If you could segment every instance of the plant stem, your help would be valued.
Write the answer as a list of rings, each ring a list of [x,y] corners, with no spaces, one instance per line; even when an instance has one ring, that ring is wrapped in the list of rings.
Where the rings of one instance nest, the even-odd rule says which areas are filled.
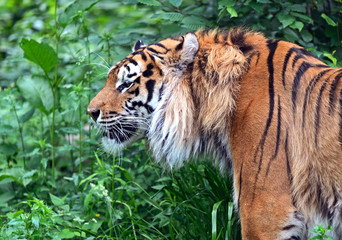
[[[115,158],[116,160],[115,155],[113,155],[113,159],[112,172],[112,182],[111,180],[112,186],[112,208],[114,211],[115,197]],[[114,223],[112,227],[110,227],[110,234],[111,238],[112,236],[115,237],[112,234],[112,230],[114,227]],[[113,223],[113,221],[111,218],[111,223]]]
[[[25,152],[25,147],[23,137],[23,128],[20,122],[20,120],[17,113],[15,106],[15,105],[11,99],[11,102],[16,118],[18,124],[19,132],[22,146],[22,150],[24,154]],[[24,169],[26,169],[26,159],[24,155],[23,158]]]
[[[81,100],[81,94],[79,94],[79,167],[78,182],[82,181],[81,180],[81,177],[80,177],[82,169],[82,124],[81,119],[82,115]]]
[[[53,100],[52,115],[51,130],[50,134],[51,140],[51,147],[52,145],[51,154],[52,164],[51,175],[53,180],[55,180],[55,151],[54,132],[55,122],[56,94],[57,89],[58,85],[58,63],[55,68],[54,84],[52,84],[53,90]],[[58,0],[55,0],[55,9],[54,16],[56,36],[55,46],[55,50],[58,59],[58,56],[59,40],[60,36],[58,31],[57,14],[57,8]]]

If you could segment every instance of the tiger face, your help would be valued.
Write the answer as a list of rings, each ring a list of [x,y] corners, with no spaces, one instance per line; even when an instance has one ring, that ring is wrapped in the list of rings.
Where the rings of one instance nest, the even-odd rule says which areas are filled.
[[[188,35],[166,40],[146,46],[139,40],[134,47],[134,52],[118,63],[109,70],[107,81],[104,87],[94,98],[90,103],[87,110],[90,115],[96,123],[103,131],[103,137],[102,141],[104,149],[108,152],[114,153],[120,151],[128,144],[140,137],[144,136],[148,130],[153,113],[158,107],[170,82],[175,75],[180,76],[191,62],[198,48],[198,42],[195,34],[188,34]]]

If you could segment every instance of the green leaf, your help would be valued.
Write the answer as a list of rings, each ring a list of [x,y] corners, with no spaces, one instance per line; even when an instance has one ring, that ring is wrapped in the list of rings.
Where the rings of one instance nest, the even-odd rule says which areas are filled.
[[[219,2],[219,9],[221,8],[228,7],[232,8],[235,4],[235,1],[233,0],[222,0],[220,1]]]
[[[298,40],[299,38],[296,32],[289,28],[286,28],[284,31],[284,35],[287,40],[291,42],[294,42]]]
[[[88,193],[85,198],[84,201],[84,211],[87,211],[89,204],[92,199],[93,194],[91,193],[93,192],[88,192]]]
[[[36,41],[32,39],[27,39],[23,38],[20,43],[20,47],[23,49],[24,53],[24,57],[29,60],[41,67],[46,74],[48,74],[50,70],[56,66],[58,62],[57,54],[56,53],[52,47],[45,43],[39,43]]]
[[[0,146],[0,153],[2,153],[8,156],[10,156],[14,154],[14,152],[15,154],[17,150],[17,146],[16,144],[6,143],[1,143]]]
[[[285,28],[291,24],[295,21],[295,18],[289,15],[278,14],[276,17],[277,17],[277,18],[283,26]]]
[[[0,173],[0,182],[6,180],[11,180],[6,182],[11,182],[12,180],[18,183],[23,186],[25,186],[24,185],[21,180],[21,179],[24,174],[25,170],[22,168],[9,168],[11,169],[7,169],[1,172]]]
[[[63,205],[65,200],[67,196],[67,195],[62,198],[60,198],[50,193],[49,192],[50,198],[52,202],[55,206],[59,206]]]
[[[181,21],[184,17],[185,16],[180,13],[176,12],[165,12],[158,15],[159,16],[163,19],[166,20],[177,21]]]
[[[253,8],[256,12],[261,13],[263,10],[263,6],[262,5],[255,2],[250,2],[248,5]]]
[[[12,191],[8,191],[0,195],[0,205],[7,203],[7,202],[15,197],[15,193]]]
[[[215,203],[213,207],[212,214],[212,239],[215,240],[217,239],[217,212],[218,208],[223,201],[223,200],[220,201]]]
[[[169,3],[178,8],[182,3],[183,0],[169,0]]]
[[[158,185],[152,186],[152,189],[159,190],[163,189],[166,185],[162,184]]]
[[[304,24],[302,22],[296,21],[289,26],[294,29],[298,29],[299,31],[300,32],[304,26]]]
[[[40,221],[39,216],[37,215],[33,215],[32,218],[32,224],[36,227],[34,228],[39,229]]]
[[[301,33],[301,35],[302,39],[306,42],[311,42],[313,38],[312,34],[308,31],[307,30],[303,30]]]
[[[228,7],[226,8],[229,13],[231,17],[231,18],[235,17],[239,16],[238,15],[234,8],[230,7]]]
[[[11,134],[15,131],[16,131],[11,125],[5,124],[1,124],[0,127],[0,135],[6,135]]]
[[[258,3],[262,3],[266,4],[273,3],[269,0],[257,0]]]
[[[336,51],[331,52],[333,53],[324,52],[323,55],[329,59],[333,64],[332,66],[336,67],[337,61],[337,59],[332,55],[334,55]]]
[[[38,177],[38,173],[37,170],[33,170],[26,172],[22,177],[22,181],[24,185],[25,186],[26,186],[31,182]]]
[[[29,120],[33,115],[35,111],[35,108],[31,108],[31,109],[22,115],[20,117],[20,119],[19,117],[21,123],[23,123]]]
[[[73,20],[75,16],[78,16],[80,12],[89,10],[90,8],[100,1],[101,0],[76,0],[67,7],[60,15],[58,19],[58,23],[63,27],[65,27],[70,24]]]
[[[296,12],[290,12],[291,15],[295,17],[299,18],[306,22],[311,24],[312,22],[313,24],[313,20],[309,17],[307,15]]]
[[[161,6],[160,2],[159,2],[156,0],[138,0],[138,2],[139,2],[146,5],[153,6]]]
[[[34,107],[39,109],[47,114],[48,113],[52,110],[53,104],[53,95],[51,87],[48,81],[44,79],[40,78],[34,78],[34,79],[27,76],[25,76],[18,79],[17,84],[24,98]]]
[[[211,24],[208,20],[202,17],[196,16],[188,16],[183,19],[182,22],[186,27],[191,29],[196,30],[200,28],[202,28],[206,26],[210,26]]]
[[[336,27],[337,25],[337,23],[336,23],[328,16],[324,13],[323,14],[322,12],[321,17],[326,20],[327,23],[331,26]]]
[[[289,9],[291,9],[291,11],[299,12],[304,13],[306,13],[306,8],[305,4],[293,4],[289,6]]]
[[[58,232],[58,236],[63,239],[70,239],[75,237],[75,233],[71,231],[68,229],[63,229],[59,234]]]

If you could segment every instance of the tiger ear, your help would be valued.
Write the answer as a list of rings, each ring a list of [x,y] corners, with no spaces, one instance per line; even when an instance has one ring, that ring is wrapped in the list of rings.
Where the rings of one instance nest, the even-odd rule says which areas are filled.
[[[134,52],[141,48],[146,46],[143,42],[142,40],[138,40],[135,44],[133,48],[132,49],[133,53]]]
[[[199,42],[197,36],[193,33],[187,33],[184,38],[183,47],[180,54],[182,63],[183,62],[192,62],[199,48]]]

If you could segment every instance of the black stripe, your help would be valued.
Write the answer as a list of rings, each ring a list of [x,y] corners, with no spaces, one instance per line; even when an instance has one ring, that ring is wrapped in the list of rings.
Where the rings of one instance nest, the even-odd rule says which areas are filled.
[[[253,57],[256,56],[257,57],[255,65],[257,65],[260,57],[260,52],[256,51],[255,51],[251,54],[250,55],[247,59],[248,65],[250,65],[250,63]]]
[[[241,195],[242,183],[242,175],[243,165],[243,161],[242,161],[240,170],[239,181],[239,188],[238,203],[238,209],[240,209],[240,199]]]
[[[153,92],[155,84],[156,81],[154,80],[148,80],[145,85],[146,85],[146,87],[148,91],[148,95],[146,103],[148,103],[150,100],[151,102],[151,100],[153,96]]]
[[[322,86],[319,93],[316,103],[316,107],[315,122],[315,143],[317,147],[317,145],[318,133],[320,121],[320,117],[321,99],[322,95],[327,83],[329,79],[330,78],[327,78],[322,85]]]
[[[256,185],[261,168],[263,155],[264,146],[268,132],[273,117],[274,107],[274,71],[273,60],[276,49],[279,41],[277,40],[268,40],[267,42],[267,46],[269,49],[269,54],[267,59],[267,63],[269,74],[269,88],[268,86],[269,92],[269,113],[266,124],[264,132],[257,147],[256,151],[254,155],[254,162],[256,162],[256,158],[259,151],[260,151],[260,157],[258,169],[256,176],[255,183],[254,182],[253,201],[255,196],[255,191]]]
[[[289,225],[288,225],[284,227],[283,226],[283,230],[289,230],[298,226],[291,224]]]
[[[226,44],[228,37],[228,33],[229,32],[225,31],[223,33],[223,42],[225,42]]]
[[[153,75],[153,71],[149,68],[148,68],[143,72],[142,76],[143,74],[143,77],[146,77],[147,78]]]
[[[146,68],[149,69],[153,69],[154,67],[155,66],[151,63],[149,63]]]
[[[299,54],[295,55],[294,59],[293,57],[292,68],[293,68],[299,59],[304,59],[306,58],[302,55]],[[297,52],[296,50],[295,52]]]
[[[290,182],[290,183],[292,187],[292,180],[293,178],[291,170],[290,162],[289,158],[288,143],[288,130],[286,130],[286,134],[284,148],[285,153],[286,157],[287,170],[288,178]]]
[[[152,61],[155,61],[155,57],[148,52],[147,53],[149,57],[150,57]]]
[[[280,143],[281,124],[281,109],[280,98],[278,94],[278,119],[277,129],[276,144],[275,151],[268,164],[268,166],[266,172],[266,176],[268,176],[269,170],[272,162],[277,156]]]
[[[215,43],[219,43],[219,38],[218,40],[219,33],[217,32],[214,37],[214,41]]]
[[[304,128],[305,122],[306,116],[305,118],[306,109],[308,101],[308,98],[312,92],[317,83],[325,73],[329,71],[330,70],[324,70],[315,75],[310,81],[306,89],[305,94],[303,106],[303,111],[302,116],[303,114],[302,128]]]
[[[140,54],[142,58],[145,62],[147,59],[147,58],[144,52],[142,50]]]
[[[284,62],[282,73],[282,82],[284,87],[286,86],[285,79],[285,74],[287,67],[289,59],[294,51],[294,50],[292,47],[287,53],[285,57]]]
[[[292,105],[294,117],[295,117],[296,111],[296,103],[297,91],[300,81],[301,78],[307,70],[308,68],[312,67],[312,65],[306,62],[303,62],[300,66],[297,72],[296,73],[293,83],[292,88]]]
[[[140,79],[141,77],[140,76],[138,77],[134,80],[135,83],[140,84]]]
[[[334,109],[334,105],[335,93],[337,87],[341,77],[342,77],[342,72],[340,72],[334,79],[331,85],[329,92],[329,114],[331,114],[332,113]],[[341,69],[337,71],[342,71],[342,69]]]
[[[184,37],[182,37],[183,38],[183,42],[182,40],[181,43],[178,44],[175,49],[177,51],[181,50],[183,47],[184,41]]]
[[[154,49],[150,47],[147,47],[148,50],[152,52],[157,54],[161,54],[161,53]]]
[[[131,78],[137,75],[137,73],[133,72],[135,73],[129,74],[126,76],[129,78]]]
[[[155,44],[151,44],[154,45],[158,46],[166,50],[166,52],[171,51],[162,44],[160,43],[153,43]]]
[[[342,90],[341,88],[339,100],[340,108],[340,114],[339,112],[340,117],[339,128],[340,126],[339,135],[339,141],[342,149]]]
[[[136,61],[133,59],[131,58],[127,60],[129,61],[129,62],[136,66],[138,65]]]

